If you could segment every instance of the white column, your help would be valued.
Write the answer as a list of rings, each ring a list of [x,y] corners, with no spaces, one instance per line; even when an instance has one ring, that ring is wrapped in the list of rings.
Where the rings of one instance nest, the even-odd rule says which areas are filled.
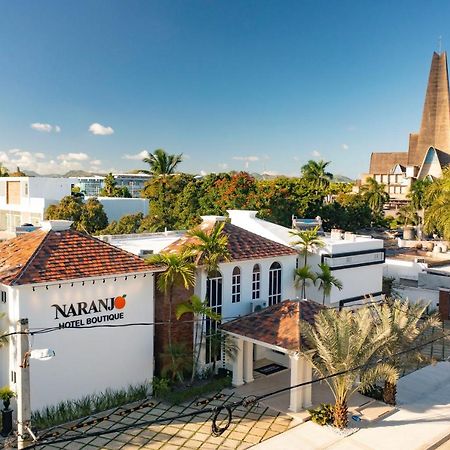
[[[243,351],[243,339],[236,338],[236,353],[235,358],[233,362],[233,368],[232,385],[236,387],[240,386],[244,384],[243,377],[243,362],[244,358]]]
[[[312,406],[312,383],[301,388],[302,389],[303,401],[302,405],[304,409],[308,408]],[[303,373],[302,382],[312,381],[312,366],[310,362],[305,358],[301,356],[301,364],[303,368]]]
[[[302,382],[303,375],[302,370],[301,359],[298,354],[289,355],[290,361],[290,387],[294,386]],[[302,409],[303,399],[303,395],[302,388],[295,388],[290,390],[290,401],[289,410],[293,412],[298,412]]]
[[[30,375],[28,361],[29,342],[28,340],[29,336],[25,334],[28,330],[28,319],[20,319],[17,325],[17,330],[20,333],[17,337],[17,354],[19,367],[16,368],[17,378],[17,413],[18,435],[17,448],[20,449],[27,447],[30,442],[29,434],[27,428],[30,424],[31,417],[30,396]]]
[[[244,369],[244,374],[243,378],[245,383],[248,383],[254,381],[253,374],[253,343],[246,341],[244,341],[243,346],[243,355],[244,361],[243,359]]]

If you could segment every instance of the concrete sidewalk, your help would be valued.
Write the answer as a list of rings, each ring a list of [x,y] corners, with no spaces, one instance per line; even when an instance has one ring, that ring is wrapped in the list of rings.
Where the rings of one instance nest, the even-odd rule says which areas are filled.
[[[428,366],[404,377],[399,381],[398,390],[398,410],[389,416],[374,422],[364,421],[358,424],[354,423],[349,425],[361,427],[351,435],[346,437],[340,435],[330,427],[321,427],[311,422],[307,422],[251,448],[258,450],[284,450],[290,448],[299,448],[306,450],[330,449],[334,450],[343,449],[350,450],[355,449],[378,450],[416,450],[427,449],[443,441],[450,433],[450,362],[441,362],[434,366]]]

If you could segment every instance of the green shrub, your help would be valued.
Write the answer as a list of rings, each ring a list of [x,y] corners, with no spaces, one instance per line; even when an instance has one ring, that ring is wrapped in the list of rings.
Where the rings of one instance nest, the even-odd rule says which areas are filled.
[[[169,394],[171,390],[171,386],[170,381],[168,378],[162,377],[154,377],[152,382],[153,394],[154,397],[162,399],[164,398]]]
[[[10,389],[9,386],[3,386],[0,390],[0,398],[3,402],[4,408],[6,410],[10,409],[9,408],[11,398],[15,397],[16,396],[15,392]]]
[[[96,394],[88,395],[76,400],[69,400],[61,402],[53,406],[46,407],[37,411],[33,411],[31,419],[33,426],[40,430],[64,423],[69,422],[100,412],[140,400],[147,398],[149,389],[148,383],[141,384],[118,390],[107,389],[103,392]]]
[[[322,426],[332,424],[333,420],[334,406],[330,404],[321,403],[320,406],[315,409],[309,410],[308,411],[311,415],[311,420],[315,423]]]
[[[377,400],[383,401],[383,388],[377,385],[373,385],[366,388],[367,389],[362,389],[359,391],[361,394],[374,399]]]

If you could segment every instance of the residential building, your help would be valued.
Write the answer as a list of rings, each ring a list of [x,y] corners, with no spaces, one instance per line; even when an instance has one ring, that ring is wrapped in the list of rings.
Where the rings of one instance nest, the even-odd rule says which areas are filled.
[[[329,265],[334,276],[340,280],[343,286],[342,290],[333,287],[329,297],[325,299],[325,304],[331,306],[340,306],[364,300],[369,297],[376,299],[382,298],[382,284],[383,266],[385,253],[383,240],[379,239],[374,239],[370,236],[356,235],[352,233],[345,233],[338,230],[320,237],[324,246],[316,249],[308,257],[307,263],[314,272],[320,271],[317,264],[324,263]],[[257,218],[257,211],[229,210],[228,213],[232,224],[245,229],[271,240],[295,248],[293,242],[296,238],[290,233],[294,230]],[[320,303],[323,301],[323,292],[319,290],[318,286],[311,283],[307,288],[307,298]],[[303,256],[298,255],[297,268],[303,264]],[[298,289],[295,296],[301,296]]]
[[[28,177],[27,177],[2,177],[0,180],[0,230],[13,233],[17,227],[27,223],[38,226],[43,222],[45,209],[51,204],[59,202],[63,197],[71,194],[71,188],[77,183],[75,178]]]
[[[132,198],[141,198],[141,192],[145,186],[145,183],[151,179],[151,175],[142,173],[134,174],[120,174],[113,174],[113,175],[118,187],[126,186]],[[87,196],[99,196],[104,186],[104,176],[94,175],[96,176],[78,177],[77,185],[80,188],[81,192]]]
[[[450,164],[450,102],[447,59],[446,52],[438,53],[434,52],[432,59],[422,116],[420,131],[409,135],[409,146],[407,152],[400,152],[372,153],[370,163],[369,173],[362,175],[362,184],[369,176],[386,185],[386,189],[394,203],[405,201],[412,183],[417,179],[423,179],[427,177],[439,177],[442,173],[442,168]]]
[[[145,263],[141,258],[85,234],[69,229],[70,221],[46,221],[41,230],[24,234],[0,244],[0,313],[5,313],[5,318],[0,320],[1,329],[14,333],[19,319],[28,319],[30,329],[36,332],[29,341],[33,349],[52,349],[56,356],[48,361],[30,361],[31,393],[31,409],[36,410],[65,400],[78,399],[89,394],[120,388],[152,380],[154,326],[124,327],[119,325],[154,321],[154,274],[161,269]],[[20,371],[24,355],[17,354],[17,341],[21,336],[11,336],[7,345],[0,349],[0,385],[7,385],[16,392],[16,373]],[[118,325],[114,328],[82,328],[101,324]],[[43,329],[55,330],[41,335],[37,332]]]

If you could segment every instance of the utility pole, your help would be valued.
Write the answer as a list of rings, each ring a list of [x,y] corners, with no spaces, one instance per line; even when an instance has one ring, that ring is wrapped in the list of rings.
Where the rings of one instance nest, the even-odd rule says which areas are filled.
[[[17,341],[17,354],[19,359],[19,365],[17,368],[17,403],[18,441],[17,443],[18,449],[23,449],[29,444],[29,435],[28,428],[30,424],[31,417],[30,394],[30,382],[29,359],[28,319],[20,319],[17,324],[17,330],[18,334]]]

